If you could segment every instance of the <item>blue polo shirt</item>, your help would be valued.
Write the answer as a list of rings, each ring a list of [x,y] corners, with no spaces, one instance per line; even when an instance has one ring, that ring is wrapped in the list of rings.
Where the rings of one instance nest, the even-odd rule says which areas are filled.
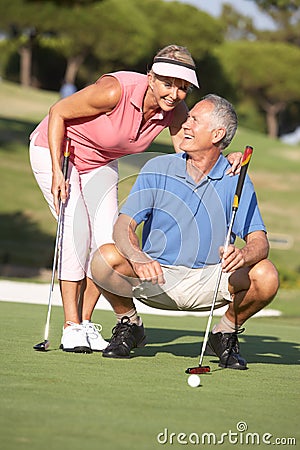
[[[127,199],[120,212],[132,217],[138,224],[144,222],[142,241],[142,248],[149,256],[162,264],[173,265],[181,265],[192,268],[198,268],[219,263],[219,247],[224,245],[232,213],[232,204],[238,180],[238,176],[231,177],[225,174],[230,165],[222,154],[209,174],[197,184],[187,172],[186,167],[187,153],[158,156],[147,162],[142,169]],[[256,195],[250,179],[247,175],[233,226],[231,243],[238,236],[243,239],[246,235],[254,231],[266,230],[258,208]]]

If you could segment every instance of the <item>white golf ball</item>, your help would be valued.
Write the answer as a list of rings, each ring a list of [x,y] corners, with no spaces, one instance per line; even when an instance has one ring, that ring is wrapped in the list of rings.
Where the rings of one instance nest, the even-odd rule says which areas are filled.
[[[188,382],[189,386],[193,387],[197,387],[199,386],[201,381],[199,376],[196,374],[191,374],[188,378]]]

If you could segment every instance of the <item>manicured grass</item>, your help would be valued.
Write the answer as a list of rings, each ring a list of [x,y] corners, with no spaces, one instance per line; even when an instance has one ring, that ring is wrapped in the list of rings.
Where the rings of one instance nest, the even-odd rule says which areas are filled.
[[[247,323],[245,332],[241,337],[242,353],[249,362],[249,371],[219,370],[216,358],[205,357],[205,363],[211,365],[212,373],[201,377],[201,386],[194,390],[187,385],[186,368],[198,364],[202,338],[207,319],[194,317],[162,317],[151,315],[143,317],[149,342],[145,348],[136,350],[130,360],[110,360],[102,358],[100,354],[84,355],[66,354],[59,350],[62,321],[62,308],[53,306],[50,331],[50,352],[36,353],[31,346],[43,340],[46,306],[0,302],[1,327],[0,332],[1,373],[0,432],[0,448],[4,450],[97,450],[152,450],[159,447],[174,448],[191,447],[197,436],[212,432],[220,441],[222,433],[228,433],[220,447],[226,450],[246,446],[247,433],[256,433],[255,447],[263,448],[262,439],[264,433],[271,433],[270,442],[274,443],[276,438],[296,438],[299,444],[299,325],[300,317],[299,290],[281,290],[270,307],[281,311],[284,316],[273,318],[254,318]],[[16,264],[38,267],[51,266],[55,224],[31,173],[28,157],[28,136],[59,96],[54,93],[23,88],[12,83],[0,82],[0,98],[3,105],[0,118],[0,162],[2,195],[0,201],[0,264]],[[259,134],[240,128],[230,148],[231,151],[243,150],[246,145],[252,145],[255,150],[248,173],[254,181],[263,215],[270,233],[280,233],[292,236],[293,246],[285,250],[272,248],[270,257],[282,271],[299,273],[300,259],[299,225],[300,147],[288,146]],[[142,156],[121,161],[120,200],[126,196],[137,173]],[[103,336],[109,339],[114,322],[113,313],[95,310],[94,320],[103,324]],[[150,148],[152,152],[172,152],[168,133],[164,132]],[[247,424],[247,431],[238,433],[236,444],[229,442],[228,434],[236,432],[239,421]],[[166,445],[159,445],[157,436],[166,430],[168,436]],[[185,433],[181,440],[195,439],[187,445],[177,443],[180,433]],[[197,448],[210,448],[206,437],[206,444],[193,445]],[[166,434],[160,436],[162,443]]]
[[[157,435],[168,429],[168,441],[164,448],[182,448],[183,444],[176,443],[180,432],[190,434],[214,433],[219,440],[222,433],[237,432],[237,422],[246,421],[249,433],[272,434],[271,443],[277,437],[300,438],[298,422],[299,410],[299,290],[281,290],[270,307],[282,311],[283,316],[274,318],[254,318],[248,322],[246,332],[241,337],[242,353],[249,362],[250,369],[244,372],[219,369],[215,358],[206,357],[205,362],[210,364],[213,373],[201,376],[202,386],[194,390],[187,385],[186,368],[198,364],[202,338],[207,319],[194,317],[162,317],[151,315],[144,317],[149,344],[143,349],[136,350],[130,360],[106,360],[98,354],[86,355],[63,354],[59,349],[62,321],[62,307],[53,307],[50,331],[50,352],[37,354],[31,347],[43,339],[46,311],[45,306],[0,302],[1,325],[0,332],[1,346],[0,441],[2,450],[40,450],[44,448],[51,450],[128,450],[152,450],[161,446],[157,441]],[[31,173],[28,158],[28,135],[57,98],[57,94],[23,88],[3,81],[0,85],[0,98],[5,106],[0,116],[0,162],[2,195],[0,201],[0,264],[18,264],[36,267],[51,266],[55,224]],[[292,236],[293,246],[285,250],[272,248],[270,256],[282,272],[299,273],[300,261],[299,222],[300,148],[284,145],[265,136],[240,128],[230,150],[243,150],[246,145],[253,145],[255,152],[248,170],[257,190],[261,209],[270,233],[280,233]],[[142,156],[122,160],[120,164],[120,200],[125,197],[139,169]],[[104,337],[109,338],[115,321],[112,313],[95,310],[94,321],[102,323]],[[150,148],[152,152],[172,152],[168,133],[164,132]],[[226,450],[232,448],[227,437],[221,447]],[[170,433],[176,433],[171,444]],[[199,444],[205,449],[212,446]],[[240,432],[239,439],[246,435]]]
[[[187,385],[186,367],[198,365],[201,342],[207,319],[194,317],[167,317],[148,315],[143,316],[149,344],[144,348],[136,350],[131,360],[111,360],[102,358],[101,354],[84,355],[66,354],[58,349],[61,333],[62,307],[53,307],[50,331],[50,351],[43,353],[35,352],[31,346],[43,340],[46,306],[0,302],[1,322],[1,383],[0,424],[1,448],[5,450],[40,450],[44,448],[51,450],[115,450],[152,450],[161,446],[156,437],[167,429],[168,441],[164,448],[182,448],[183,444],[175,443],[180,432],[193,439],[206,433],[214,433],[220,441],[222,433],[237,432],[237,423],[244,422],[248,425],[247,433],[256,433],[256,439],[262,439],[263,434],[271,433],[270,442],[277,438],[300,438],[298,421],[299,413],[299,317],[258,318],[248,321],[246,333],[241,336],[242,353],[249,362],[249,371],[222,370],[218,368],[216,357],[205,357],[205,363],[211,365],[212,373],[201,376],[201,387],[193,389]],[[114,326],[113,313],[96,310],[93,319],[102,323],[104,338],[110,338],[110,329]],[[227,450],[232,447],[226,436],[221,447]],[[238,440],[246,437],[246,431],[238,433]],[[170,445],[170,433],[176,433]],[[207,442],[203,448],[212,448]],[[244,448],[239,444],[235,448]],[[267,447],[260,442],[260,447]]]
[[[3,106],[1,113],[2,116],[13,119],[22,119],[31,120],[36,123],[41,120],[42,117],[47,114],[50,106],[60,98],[58,93],[27,87],[22,87],[21,85],[6,81],[1,80],[0,87],[0,92],[1,102]]]
[[[23,88],[18,85],[2,81],[0,85],[0,98],[5,108],[2,109],[0,117],[0,159],[1,181],[2,195],[0,201],[0,264],[6,264],[36,267],[51,267],[55,229],[55,223],[37,186],[32,173],[29,162],[28,149],[29,135],[48,110],[50,105],[58,99],[58,95],[30,88]]]

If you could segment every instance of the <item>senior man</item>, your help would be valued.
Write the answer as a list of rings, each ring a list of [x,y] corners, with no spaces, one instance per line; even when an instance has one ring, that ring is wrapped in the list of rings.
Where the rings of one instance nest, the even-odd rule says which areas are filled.
[[[117,320],[109,346],[103,352],[103,357],[118,358],[129,358],[131,349],[145,345],[145,334],[142,321],[137,312],[133,298],[157,308],[196,311],[210,310],[218,274],[219,264],[222,264],[222,276],[215,308],[228,305],[228,309],[209,335],[208,347],[219,357],[221,367],[243,370],[247,368],[247,362],[240,354],[238,336],[247,320],[270,303],[275,296],[279,286],[277,270],[267,257],[269,249],[265,226],[262,220],[252,182],[247,175],[233,228],[231,244],[225,253],[223,245],[231,217],[232,202],[238,178],[227,175],[229,165],[222,152],[230,143],[237,129],[237,117],[233,107],[226,99],[210,93],[193,107],[183,125],[184,137],[180,145],[182,153],[159,156],[149,161],[142,169],[125,203],[122,207],[114,228],[114,244],[104,244],[95,254],[92,265],[92,272],[95,281],[115,312]],[[143,222],[142,248],[135,230]],[[237,236],[244,240],[244,246],[239,248],[233,244]]]

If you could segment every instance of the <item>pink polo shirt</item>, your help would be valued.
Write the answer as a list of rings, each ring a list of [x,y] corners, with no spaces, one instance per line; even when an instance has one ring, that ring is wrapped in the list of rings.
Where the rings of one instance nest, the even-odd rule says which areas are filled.
[[[113,111],[103,114],[92,120],[86,121],[86,118],[80,123],[73,124],[69,123],[66,127],[66,134],[72,141],[73,153],[70,158],[80,173],[86,173],[109,162],[125,155],[144,152],[160,132],[171,124],[173,118],[174,110],[169,112],[161,111],[156,114],[142,126],[143,113],[142,109],[144,96],[148,86],[147,76],[139,73],[121,71],[109,74],[117,78],[120,83],[122,90],[120,99]],[[30,137],[39,132],[35,142],[37,146],[48,147],[48,116],[46,116],[33,132]]]

